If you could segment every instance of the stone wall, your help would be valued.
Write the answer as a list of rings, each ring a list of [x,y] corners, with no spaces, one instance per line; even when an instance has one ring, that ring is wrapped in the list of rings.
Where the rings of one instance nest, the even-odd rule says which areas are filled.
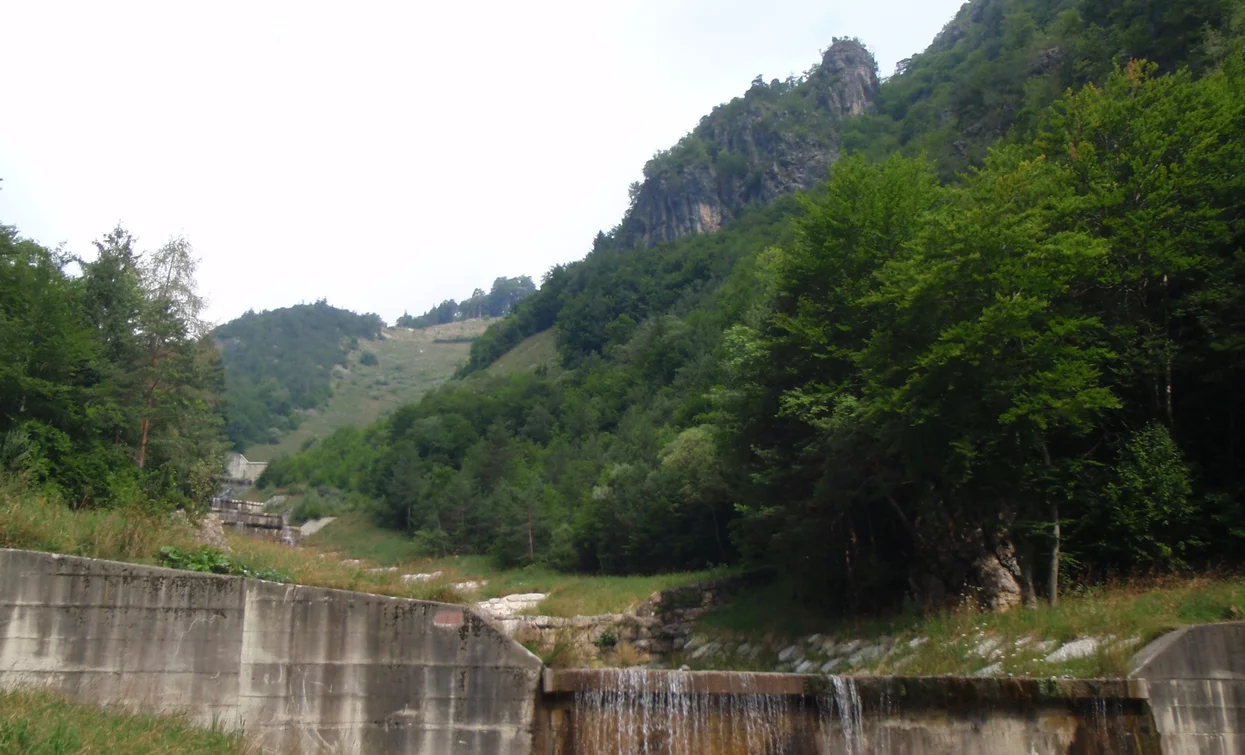
[[[196,721],[243,727],[264,749],[285,752],[529,753],[541,661],[463,607],[22,551],[0,550],[0,686],[46,685],[86,701],[162,711],[187,711]]]

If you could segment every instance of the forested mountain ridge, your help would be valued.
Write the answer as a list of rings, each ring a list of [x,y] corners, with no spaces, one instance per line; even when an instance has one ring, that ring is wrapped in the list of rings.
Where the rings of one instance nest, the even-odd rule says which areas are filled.
[[[331,377],[334,366],[344,366],[347,354],[358,346],[359,339],[372,340],[380,337],[385,323],[375,314],[360,315],[333,307],[322,300],[311,305],[303,304],[258,313],[251,311],[213,331],[225,370],[225,398],[227,406],[227,434],[235,449],[241,451],[254,441],[275,442],[280,435],[297,427],[303,411],[323,406],[331,395]]]
[[[803,77],[765,82],[759,75],[745,95],[718,107],[675,147],[659,153],[644,166],[644,181],[632,186],[632,202],[617,234],[623,248],[667,242],[690,234],[716,232],[750,203],[767,203],[820,182],[839,153],[838,121],[870,111],[878,85],[876,61],[858,40],[836,40],[825,53],[822,62]]]
[[[370,495],[380,520],[413,533],[429,552],[490,552],[505,564],[538,562],[566,569],[633,572],[741,562],[776,570],[808,600],[857,609],[972,595],[1004,608],[1040,590],[1055,598],[1064,580],[1239,561],[1245,537],[1245,446],[1240,440],[1245,378],[1245,218],[1245,68],[1241,3],[1146,0],[988,0],[969,4],[931,47],[879,87],[873,110],[839,122],[848,156],[835,163],[827,183],[799,196],[746,206],[717,232],[629,248],[617,232],[600,235],[585,260],[550,271],[541,288],[474,344],[466,375],[360,434],[338,437],[269,468],[268,484],[307,480]],[[555,327],[561,368],[506,376],[473,376],[525,337]]]

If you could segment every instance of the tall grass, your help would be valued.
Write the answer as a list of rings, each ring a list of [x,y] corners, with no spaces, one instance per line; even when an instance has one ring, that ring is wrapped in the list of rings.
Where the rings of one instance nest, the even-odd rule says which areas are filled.
[[[46,551],[96,558],[142,563],[153,563],[156,552],[163,546],[194,547],[194,530],[189,523],[135,508],[73,510],[60,501],[28,488],[18,480],[0,480],[0,547]]]
[[[194,726],[185,716],[140,714],[75,703],[50,691],[0,691],[0,753],[19,755],[87,755],[121,753],[132,755],[197,755],[211,753],[221,755],[250,755],[259,751],[248,745],[241,733]]]

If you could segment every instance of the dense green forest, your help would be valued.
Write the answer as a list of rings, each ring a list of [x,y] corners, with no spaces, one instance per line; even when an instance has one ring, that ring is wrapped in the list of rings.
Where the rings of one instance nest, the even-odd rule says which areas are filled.
[[[195,286],[196,258],[185,239],[173,239],[153,252],[138,253],[133,238],[119,227],[95,243],[96,258],[89,262],[20,237],[16,228],[0,225],[0,480],[18,477],[76,506],[139,506],[153,509],[204,505],[214,492],[224,453],[223,423],[219,402],[222,377],[217,351],[200,316],[203,305]]]
[[[361,315],[333,307],[322,300],[310,305],[303,304],[260,313],[250,312],[216,329],[213,334],[220,347],[225,369],[225,396],[227,407],[227,435],[235,449],[241,451],[256,442],[276,443],[283,433],[296,428],[304,411],[322,407],[332,395],[331,378],[335,365],[345,366],[349,352],[357,348],[361,340],[373,340],[380,336],[385,324],[375,313]]]
[[[630,573],[738,562],[779,572],[809,600],[858,608],[941,598],[990,583],[989,569],[1005,569],[1027,592],[1055,595],[1061,581],[1237,561],[1245,543],[1245,450],[1241,431],[1245,357],[1245,258],[1241,251],[1245,86],[1240,43],[1245,5],[1211,0],[981,0],[967,5],[931,46],[882,85],[873,113],[845,121],[844,152],[825,185],[803,196],[749,209],[719,233],[633,250],[619,249],[618,229],[599,235],[585,261],[550,270],[541,288],[477,341],[459,379],[374,427],[346,432],[270,467],[264,484],[310,483],[368,494],[381,521],[410,532],[431,552],[489,552],[508,565],[537,562],[567,569]],[[524,338],[556,327],[561,365],[507,378],[477,374]]]
[[[498,277],[488,293],[477,287],[471,297],[461,302],[450,299],[443,302],[417,317],[404,313],[396,322],[396,326],[420,329],[465,319],[488,317],[501,317],[509,313],[515,304],[535,292],[536,287],[529,275],[512,278]]]

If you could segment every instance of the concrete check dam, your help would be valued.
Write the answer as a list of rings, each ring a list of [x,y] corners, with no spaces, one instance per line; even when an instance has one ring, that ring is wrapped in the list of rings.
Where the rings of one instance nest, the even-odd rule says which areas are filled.
[[[201,723],[241,727],[264,752],[564,755],[831,755],[964,753],[990,755],[1245,753],[1245,622],[1193,627],[1167,634],[1140,652],[1128,679],[1103,680],[919,678],[626,670],[554,670],[463,606],[425,602],[16,550],[0,550],[0,687],[46,686],[85,701],[155,711],[185,711]]]

